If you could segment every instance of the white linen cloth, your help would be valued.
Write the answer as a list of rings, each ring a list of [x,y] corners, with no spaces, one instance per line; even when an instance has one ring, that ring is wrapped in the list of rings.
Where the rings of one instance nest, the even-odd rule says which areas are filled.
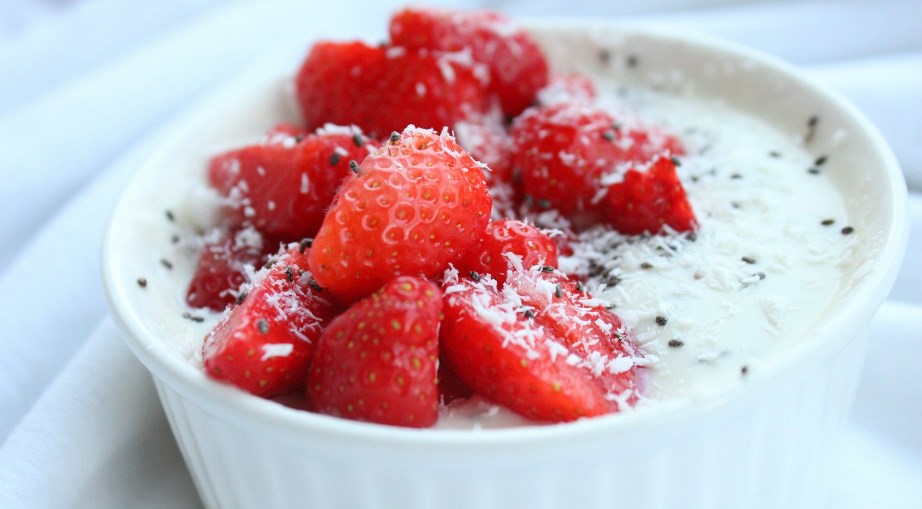
[[[276,46],[306,47],[313,38],[382,37],[386,15],[403,2],[264,2],[83,0],[73,2],[0,0],[0,327],[0,506],[4,508],[200,507],[145,370],[128,351],[106,311],[98,270],[101,238],[107,215],[125,181],[167,120]],[[918,413],[922,404],[922,274],[922,114],[922,0],[788,2],[784,1],[670,0],[622,2],[458,1],[440,4],[501,9],[513,15],[592,15],[670,24],[730,38],[792,61],[849,97],[876,123],[895,151],[909,182],[911,227],[909,252],[891,296],[871,324],[873,342],[853,413],[839,443],[832,508],[922,508],[922,436]]]

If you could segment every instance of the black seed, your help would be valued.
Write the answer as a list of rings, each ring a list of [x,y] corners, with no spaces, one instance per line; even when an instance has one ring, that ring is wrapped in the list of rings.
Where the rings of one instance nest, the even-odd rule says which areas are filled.
[[[748,366],[744,365],[740,368],[740,372],[742,376],[746,376],[747,375],[749,370]]]
[[[359,164],[354,160],[350,160],[349,163],[350,168],[352,172],[356,174],[359,173]]]
[[[686,239],[691,242],[695,242],[697,240],[697,236],[696,232],[691,232],[686,235]]]
[[[400,137],[400,133],[396,131],[392,131],[392,132],[389,139],[390,143],[395,144],[399,141]]]
[[[237,305],[243,303],[248,295],[248,293],[246,292],[242,292],[236,297],[235,301]]]
[[[677,167],[681,166],[681,162],[677,157],[673,156],[671,156],[670,159],[673,164]]]
[[[637,66],[639,62],[639,58],[635,55],[629,55],[627,58],[626,63],[629,68],[633,68]]]
[[[555,268],[553,266],[545,265],[541,267],[542,272],[544,272],[549,273],[554,272]]]
[[[644,262],[640,264],[640,268],[643,269],[649,269],[653,268],[653,265],[648,262]]]
[[[617,138],[616,137],[615,133],[611,131],[606,131],[602,133],[602,137],[606,140],[609,141],[613,141]]]
[[[763,272],[757,272],[752,275],[758,277],[759,280],[763,280],[766,278],[766,274]]]
[[[665,326],[667,323],[667,319],[663,316],[657,316],[655,320],[658,326]]]
[[[854,232],[854,228],[851,226],[846,226],[841,229],[841,233],[844,235],[848,235]]]
[[[576,288],[577,292],[584,293],[586,290],[582,283],[580,281],[576,281]]]
[[[610,63],[611,57],[611,52],[607,49],[603,49],[605,48],[599,50],[598,57],[601,63],[606,64]]]
[[[257,321],[257,325],[258,331],[262,334],[268,334],[269,330],[269,324],[265,319],[261,318]]]
[[[322,293],[323,289],[314,279],[310,279],[308,282],[308,286],[314,291],[318,293]]]
[[[165,213],[167,219],[171,222],[175,221],[175,217],[172,211],[170,210],[166,210]]]
[[[755,264],[756,262],[757,261],[753,258],[748,256],[744,256],[740,259],[744,262],[748,264]]]
[[[183,318],[190,320],[194,322],[200,323],[204,321],[204,318],[199,316],[192,315],[187,312],[182,313]]]
[[[295,135],[293,138],[296,144],[301,143],[299,142],[303,141],[304,137],[303,135]]]
[[[684,344],[684,342],[680,340],[676,339],[673,339],[668,342],[668,346],[674,348],[682,347]]]
[[[524,316],[529,319],[533,319],[535,315],[534,311],[530,308],[529,308],[524,311]]]
[[[303,255],[306,250],[307,249],[312,247],[313,239],[311,238],[303,238],[299,243],[299,252]]]
[[[144,288],[148,287],[147,286],[147,282],[146,278],[141,277],[137,279],[137,283],[139,287]]]
[[[335,166],[336,165],[340,162],[341,158],[341,156],[339,152],[334,151],[331,155],[329,159],[329,162],[331,166]]]
[[[743,178],[741,174],[737,173],[732,173],[734,174],[731,174],[730,178],[735,180],[736,179],[741,179]]]
[[[179,235],[177,234],[173,234],[171,237],[171,243],[173,244],[177,244],[179,243],[181,239]]]
[[[290,265],[286,266],[285,271],[286,278],[290,283],[294,281],[294,275],[292,267]]]
[[[814,138],[816,130],[819,120],[818,116],[814,115],[808,119],[807,126],[807,131],[804,137],[804,143],[809,143]]]
[[[173,268],[173,264],[168,260],[163,258],[160,259],[160,264],[166,268],[168,269],[172,269]]]
[[[807,172],[813,175],[817,175],[821,173],[820,172],[819,168],[815,167],[812,167],[808,169]]]
[[[769,153],[770,157],[776,158],[780,158],[782,155],[780,152],[776,151],[770,151]]]
[[[836,221],[833,219],[825,219],[821,221],[821,225],[826,226],[831,226]]]
[[[365,137],[358,133],[354,133],[352,139],[354,143],[357,147],[361,147],[365,145]]]
[[[735,202],[730,202],[731,207],[735,209],[739,209],[741,207],[739,203],[734,201]]]
[[[606,286],[613,287],[619,285],[622,280],[621,278],[615,275],[608,275],[604,280]]]
[[[815,166],[822,166],[827,161],[827,157],[826,155],[822,155],[815,160],[814,163]]]
[[[481,280],[481,276],[478,272],[474,271],[470,271],[469,275],[472,280],[476,282],[478,282]]]
[[[555,297],[560,298],[563,296],[563,292],[562,287],[558,284],[556,285],[555,286],[555,291],[554,293]]]

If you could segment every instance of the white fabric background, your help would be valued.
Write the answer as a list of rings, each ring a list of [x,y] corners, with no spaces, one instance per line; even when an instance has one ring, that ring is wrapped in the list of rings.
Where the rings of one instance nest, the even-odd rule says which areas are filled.
[[[0,327],[0,508],[200,507],[145,370],[129,354],[107,314],[99,278],[100,240],[108,213],[122,185],[166,121],[273,49],[280,39],[308,42],[315,37],[381,36],[386,15],[401,3],[394,0],[317,2],[186,0],[0,0]],[[552,15],[606,16],[669,24],[734,39],[789,60],[848,96],[878,125],[898,156],[910,186],[911,235],[908,254],[895,289],[871,325],[873,343],[854,409],[837,451],[833,508],[922,508],[922,320],[922,87],[922,0],[844,1],[804,1],[663,0],[645,1],[457,0],[440,4],[498,8],[517,16]]]

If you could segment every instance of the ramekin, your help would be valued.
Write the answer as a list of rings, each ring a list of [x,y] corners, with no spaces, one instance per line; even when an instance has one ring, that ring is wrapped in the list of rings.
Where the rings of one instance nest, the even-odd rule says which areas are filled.
[[[221,142],[239,141],[291,116],[285,77],[298,62],[277,63],[240,78],[179,119],[134,178],[115,210],[104,243],[103,272],[109,303],[132,351],[151,372],[166,413],[205,506],[211,509],[308,507],[313,508],[624,508],[821,507],[826,495],[830,443],[850,405],[867,340],[863,330],[890,289],[906,245],[906,191],[900,169],[881,136],[862,114],[837,94],[773,58],[724,41],[660,28],[640,28],[585,20],[572,22],[534,21],[526,25],[544,45],[557,70],[617,73],[626,81],[662,88],[689,88],[704,97],[719,97],[737,108],[753,113],[794,136],[804,133],[813,119],[812,147],[834,149],[840,169],[831,176],[848,201],[851,221],[860,240],[854,263],[835,301],[799,344],[728,391],[695,400],[665,401],[640,411],[565,424],[489,430],[412,430],[355,422],[294,410],[213,381],[175,349],[175,337],[201,333],[182,315],[182,289],[159,284],[155,275],[166,273],[160,254],[171,230],[161,213],[187,188],[202,181],[206,154]],[[191,275],[192,263],[174,259],[172,271]],[[149,278],[146,288],[138,288],[141,275]]]

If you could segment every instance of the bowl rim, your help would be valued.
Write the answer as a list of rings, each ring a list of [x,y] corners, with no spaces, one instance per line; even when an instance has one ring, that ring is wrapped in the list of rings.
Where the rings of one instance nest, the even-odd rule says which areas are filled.
[[[740,400],[744,395],[832,351],[840,350],[854,334],[854,329],[867,323],[885,298],[897,274],[908,236],[906,186],[897,160],[877,129],[860,111],[836,91],[803,75],[793,65],[754,49],[716,37],[660,25],[579,18],[534,18],[520,21],[525,28],[540,30],[604,30],[608,32],[668,39],[699,47],[717,55],[751,60],[799,87],[823,96],[861,128],[884,166],[880,172],[887,177],[890,221],[879,250],[873,260],[874,269],[840,302],[844,305],[832,312],[828,321],[813,330],[815,336],[791,349],[788,355],[780,356],[750,375],[745,384],[693,401],[685,399],[658,403],[635,413],[604,416],[569,423],[480,430],[458,429],[412,429],[353,421],[292,409],[213,380],[163,345],[152,331],[144,326],[138,311],[129,306],[126,294],[135,282],[118,277],[119,239],[122,235],[122,212],[135,203],[131,198],[139,192],[139,175],[149,172],[144,164],[124,189],[110,217],[103,242],[101,265],[106,299],[130,349],[156,378],[216,414],[292,436],[304,435],[316,439],[340,439],[356,445],[396,446],[435,445],[457,451],[525,447],[537,444],[565,444],[599,437],[632,435],[689,418],[707,414]],[[240,82],[264,82],[267,69],[279,70],[279,61],[250,70],[232,79],[207,99],[190,107],[140,146],[137,153],[153,154],[169,145],[168,140],[178,139],[195,118],[205,116],[241,87]]]

